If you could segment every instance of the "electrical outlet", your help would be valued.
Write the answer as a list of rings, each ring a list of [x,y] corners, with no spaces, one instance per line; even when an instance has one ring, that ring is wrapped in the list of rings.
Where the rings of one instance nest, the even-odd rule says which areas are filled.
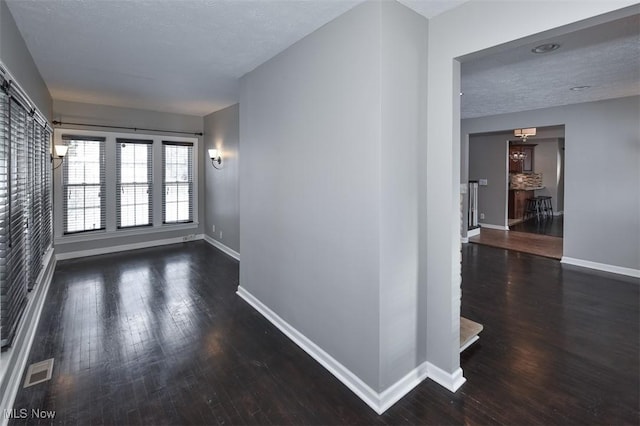
[[[214,234],[216,229],[215,225],[212,225],[212,231]]]
[[[486,179],[479,179],[479,186],[487,186],[488,184],[488,180]]]
[[[485,219],[485,214],[484,213],[480,213],[480,219]]]
[[[219,232],[219,238],[222,239],[223,234],[221,230]]]
[[[190,235],[183,236],[183,242],[190,241],[196,240],[195,239],[195,234],[188,234]]]

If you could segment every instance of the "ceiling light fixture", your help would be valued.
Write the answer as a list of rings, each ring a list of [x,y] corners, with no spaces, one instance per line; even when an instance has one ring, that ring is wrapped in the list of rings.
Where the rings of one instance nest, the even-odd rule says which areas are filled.
[[[522,142],[526,142],[527,138],[528,137],[537,135],[536,134],[536,128],[525,128],[523,129],[515,129],[514,132],[514,136],[517,137],[522,138]]]
[[[542,54],[551,52],[556,50],[560,48],[560,44],[556,43],[546,43],[548,44],[544,44],[534,47],[531,51],[536,54]]]
[[[579,86],[571,87],[570,90],[573,91],[581,91],[589,88],[592,86],[585,85],[583,86]]]

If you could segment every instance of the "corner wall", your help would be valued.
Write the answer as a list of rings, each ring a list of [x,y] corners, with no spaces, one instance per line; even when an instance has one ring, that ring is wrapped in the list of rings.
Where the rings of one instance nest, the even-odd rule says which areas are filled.
[[[342,366],[333,373],[360,395],[381,413],[425,377],[415,373],[426,358],[426,317],[425,288],[418,282],[418,201],[419,148],[426,135],[426,75],[427,20],[397,2],[368,1],[352,9],[245,76],[241,86],[240,117],[240,202],[242,261],[240,265],[240,295],[249,293],[293,328]]]
[[[239,169],[239,105],[235,104],[204,117],[203,159],[204,177],[204,230],[205,234],[236,252],[240,252],[238,175]],[[217,148],[223,154],[223,162],[220,170],[214,168],[208,156],[208,149]]]

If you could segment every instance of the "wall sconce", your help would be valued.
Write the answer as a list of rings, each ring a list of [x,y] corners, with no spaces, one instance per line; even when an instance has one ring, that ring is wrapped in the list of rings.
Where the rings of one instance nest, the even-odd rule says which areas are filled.
[[[222,157],[218,150],[219,149],[208,149],[209,156],[211,160],[213,167],[217,169],[221,169],[222,159]]]
[[[60,164],[58,164],[58,166],[53,167],[54,170],[60,167],[62,164],[66,155],[68,150],[68,146],[64,145],[55,145],[54,148],[57,158],[54,157],[52,153],[51,158],[52,164],[55,159],[60,160]]]

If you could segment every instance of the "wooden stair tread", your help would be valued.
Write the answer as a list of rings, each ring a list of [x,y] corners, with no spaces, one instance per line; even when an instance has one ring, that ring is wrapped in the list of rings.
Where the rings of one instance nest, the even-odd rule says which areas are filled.
[[[478,339],[478,335],[483,329],[483,325],[463,317],[460,317],[460,350],[462,351],[468,347]]]

